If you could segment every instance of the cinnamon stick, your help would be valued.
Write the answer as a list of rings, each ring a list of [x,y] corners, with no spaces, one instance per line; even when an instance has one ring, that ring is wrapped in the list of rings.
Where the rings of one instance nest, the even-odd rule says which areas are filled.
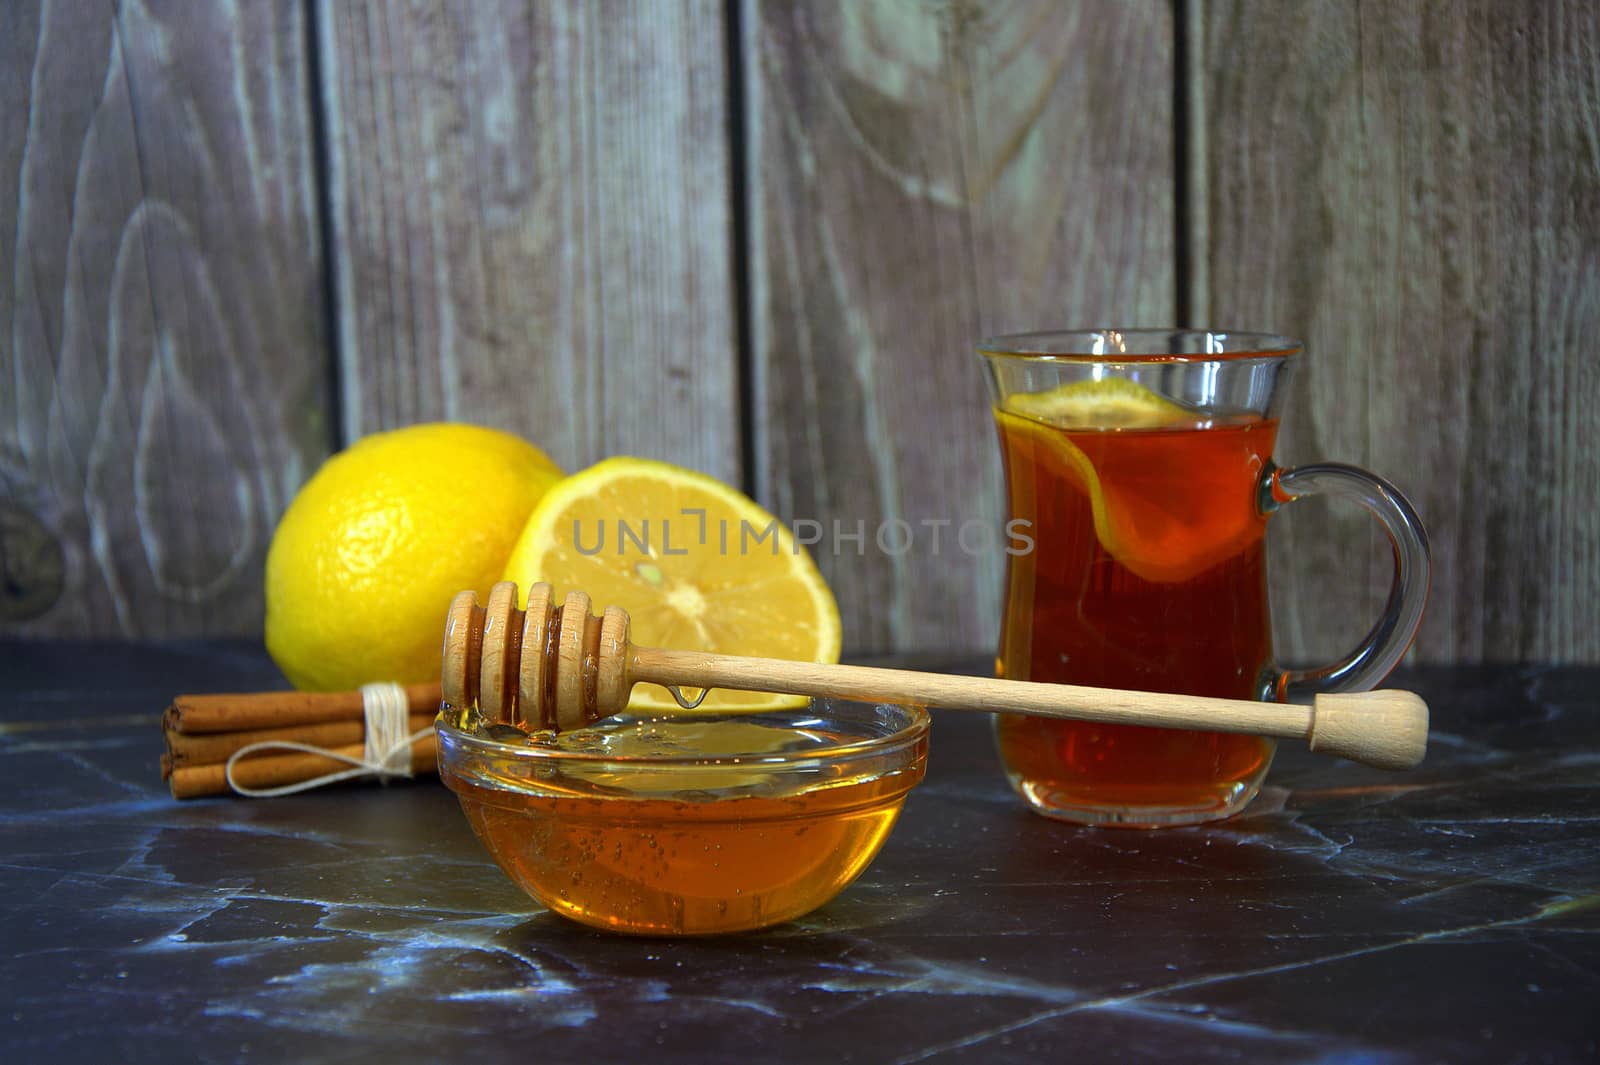
[[[329,749],[362,743],[365,735],[364,721],[356,719],[317,724],[258,729],[233,732],[190,734],[170,728],[163,729],[169,758],[163,759],[164,779],[178,766],[224,763],[237,751],[252,744],[266,742],[297,742]],[[407,732],[413,733],[427,726],[433,718],[432,712],[410,715]]]
[[[264,753],[257,757],[246,757],[235,764],[234,778],[241,785],[254,788],[270,788],[303,782],[353,767],[339,760],[322,755],[295,753],[272,755]],[[176,800],[230,793],[225,759],[220,763],[172,766],[169,785]],[[429,734],[413,745],[410,752],[412,773],[432,771],[436,767],[437,747],[435,736]],[[358,760],[364,756],[364,745],[353,744],[331,749]]]
[[[178,695],[164,716],[164,726],[171,731],[187,734],[220,733],[345,721],[365,721],[361,691],[325,693],[284,691],[246,694]],[[439,682],[407,686],[406,691],[411,714],[432,714],[438,711],[442,696]]]

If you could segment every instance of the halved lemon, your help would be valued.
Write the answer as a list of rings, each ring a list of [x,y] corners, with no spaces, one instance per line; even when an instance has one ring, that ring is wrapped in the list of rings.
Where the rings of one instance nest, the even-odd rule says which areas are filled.
[[[1068,383],[1043,392],[1013,394],[1004,401],[1005,408],[1035,420],[1070,429],[1157,428],[1195,420],[1194,413],[1132,380],[1119,376]]]
[[[556,484],[534,509],[509,559],[504,576],[525,591],[538,580],[554,584],[558,598],[574,588],[588,593],[597,609],[614,604],[630,612],[632,640],[639,645],[801,661],[837,662],[842,641],[836,601],[806,550],[781,522],[745,495],[707,475],[663,462],[620,456],[603,461]],[[804,697],[716,690],[700,705],[707,710],[762,709],[804,705]],[[629,709],[649,712],[678,706],[664,688],[643,684],[635,687]]]
[[[1009,448],[1031,448],[1056,457],[1089,496],[1097,539],[1109,554],[1137,576],[1149,582],[1172,583],[1185,581],[1229,558],[1260,533],[1262,519],[1255,509],[1253,493],[1246,486],[1255,471],[1236,464],[1250,461],[1250,452],[1221,435],[1211,435],[1206,416],[1183,407],[1126,378],[1110,378],[1073,383],[1047,392],[1008,397],[996,416]],[[1181,433],[1117,432],[1121,430],[1161,430],[1193,426],[1201,437]]]

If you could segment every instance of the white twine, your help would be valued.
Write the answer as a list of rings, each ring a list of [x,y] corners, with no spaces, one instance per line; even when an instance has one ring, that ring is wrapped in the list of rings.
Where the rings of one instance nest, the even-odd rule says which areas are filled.
[[[277,797],[296,793],[359,777],[375,776],[381,779],[412,776],[410,747],[435,730],[432,724],[408,734],[409,704],[405,688],[396,683],[374,683],[361,687],[364,722],[364,752],[360,759],[335,751],[293,741],[266,741],[250,744],[233,753],[226,764],[226,783],[238,794],[249,797]],[[348,764],[353,768],[333,772],[310,780],[271,788],[254,788],[238,783],[234,775],[236,765],[242,758],[267,750],[286,750],[318,755]]]

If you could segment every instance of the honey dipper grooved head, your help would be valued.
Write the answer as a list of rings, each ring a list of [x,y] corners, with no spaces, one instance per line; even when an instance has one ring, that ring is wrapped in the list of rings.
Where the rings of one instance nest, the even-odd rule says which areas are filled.
[[[531,729],[575,729],[624,710],[632,685],[627,675],[629,621],[626,612],[616,607],[607,608],[603,618],[593,616],[587,594],[572,590],[557,609],[552,586],[540,582],[530,588],[525,609],[517,609],[517,586],[512,582],[500,582],[492,587],[487,606],[480,606],[475,592],[463,590],[454,597],[447,616],[442,661],[443,699],[454,707],[476,707],[490,720]]]

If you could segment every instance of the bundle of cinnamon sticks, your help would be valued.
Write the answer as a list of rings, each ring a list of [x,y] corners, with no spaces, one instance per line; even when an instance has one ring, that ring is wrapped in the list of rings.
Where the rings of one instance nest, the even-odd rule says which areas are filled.
[[[287,691],[243,694],[178,695],[162,719],[167,751],[161,758],[162,775],[177,800],[229,793],[226,765],[233,754],[247,746],[265,742],[297,742],[361,760],[364,752],[365,722],[362,692],[317,693]],[[234,765],[235,782],[247,788],[269,788],[305,782],[350,768],[348,763],[326,756],[278,749],[247,754]],[[407,686],[408,734],[429,726],[442,700],[439,683]],[[412,773],[434,772],[436,768],[436,741],[431,733],[410,747]]]

